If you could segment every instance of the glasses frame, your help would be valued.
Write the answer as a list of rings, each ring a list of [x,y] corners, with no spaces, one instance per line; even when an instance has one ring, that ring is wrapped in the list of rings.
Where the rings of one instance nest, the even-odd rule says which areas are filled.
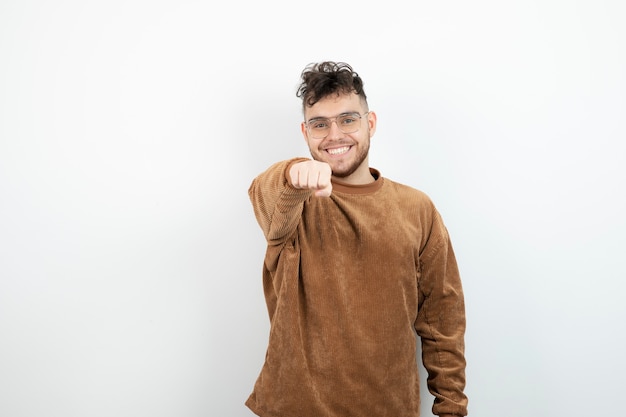
[[[305,121],[305,125],[309,134],[314,139],[325,139],[330,133],[333,121],[335,123],[340,131],[345,134],[354,133],[359,131],[361,127],[360,122],[362,122],[363,118],[369,115],[370,111],[363,114],[356,112],[350,112],[342,113],[334,117],[326,118],[328,117],[316,117]],[[345,132],[339,124],[337,123],[337,119],[346,116],[351,116],[358,117],[359,120],[359,124],[355,130],[349,132]],[[325,136],[319,137],[314,137],[310,129],[311,122],[319,121],[321,120],[328,121],[328,132]]]

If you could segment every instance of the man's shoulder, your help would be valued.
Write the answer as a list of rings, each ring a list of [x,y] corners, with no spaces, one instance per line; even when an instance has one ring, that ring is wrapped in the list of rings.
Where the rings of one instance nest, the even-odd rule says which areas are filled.
[[[405,183],[399,182],[385,177],[384,179],[385,183],[390,190],[396,193],[401,197],[403,196],[409,199],[414,199],[432,204],[432,201],[429,195],[424,191],[414,186],[409,185]]]

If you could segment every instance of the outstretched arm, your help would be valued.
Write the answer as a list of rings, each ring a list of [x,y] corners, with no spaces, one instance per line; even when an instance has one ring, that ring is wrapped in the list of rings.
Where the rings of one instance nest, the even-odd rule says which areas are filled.
[[[275,163],[255,178],[249,188],[248,193],[258,222],[270,246],[279,244],[293,234],[299,221],[305,201],[313,194],[317,196],[329,196],[332,190],[331,179],[331,170],[328,164],[303,158],[295,158],[290,160]]]

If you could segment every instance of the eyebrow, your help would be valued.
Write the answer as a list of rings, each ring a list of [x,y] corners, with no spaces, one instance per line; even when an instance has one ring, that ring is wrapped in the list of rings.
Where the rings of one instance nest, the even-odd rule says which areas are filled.
[[[314,117],[308,120],[307,123],[313,121],[330,119],[332,118],[350,115],[360,115],[360,112],[356,111],[347,111],[349,112],[344,112],[339,114],[335,116],[329,117],[317,116],[319,117]]]

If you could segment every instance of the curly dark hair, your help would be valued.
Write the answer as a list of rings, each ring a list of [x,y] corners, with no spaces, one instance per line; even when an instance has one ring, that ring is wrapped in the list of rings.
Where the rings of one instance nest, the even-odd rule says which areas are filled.
[[[297,91],[296,96],[303,99],[303,111],[308,107],[312,106],[319,101],[324,98],[334,94],[344,94],[357,93],[367,105],[367,98],[363,88],[363,81],[348,63],[341,62],[324,61],[326,62],[313,63],[306,66],[301,75],[301,83]]]

